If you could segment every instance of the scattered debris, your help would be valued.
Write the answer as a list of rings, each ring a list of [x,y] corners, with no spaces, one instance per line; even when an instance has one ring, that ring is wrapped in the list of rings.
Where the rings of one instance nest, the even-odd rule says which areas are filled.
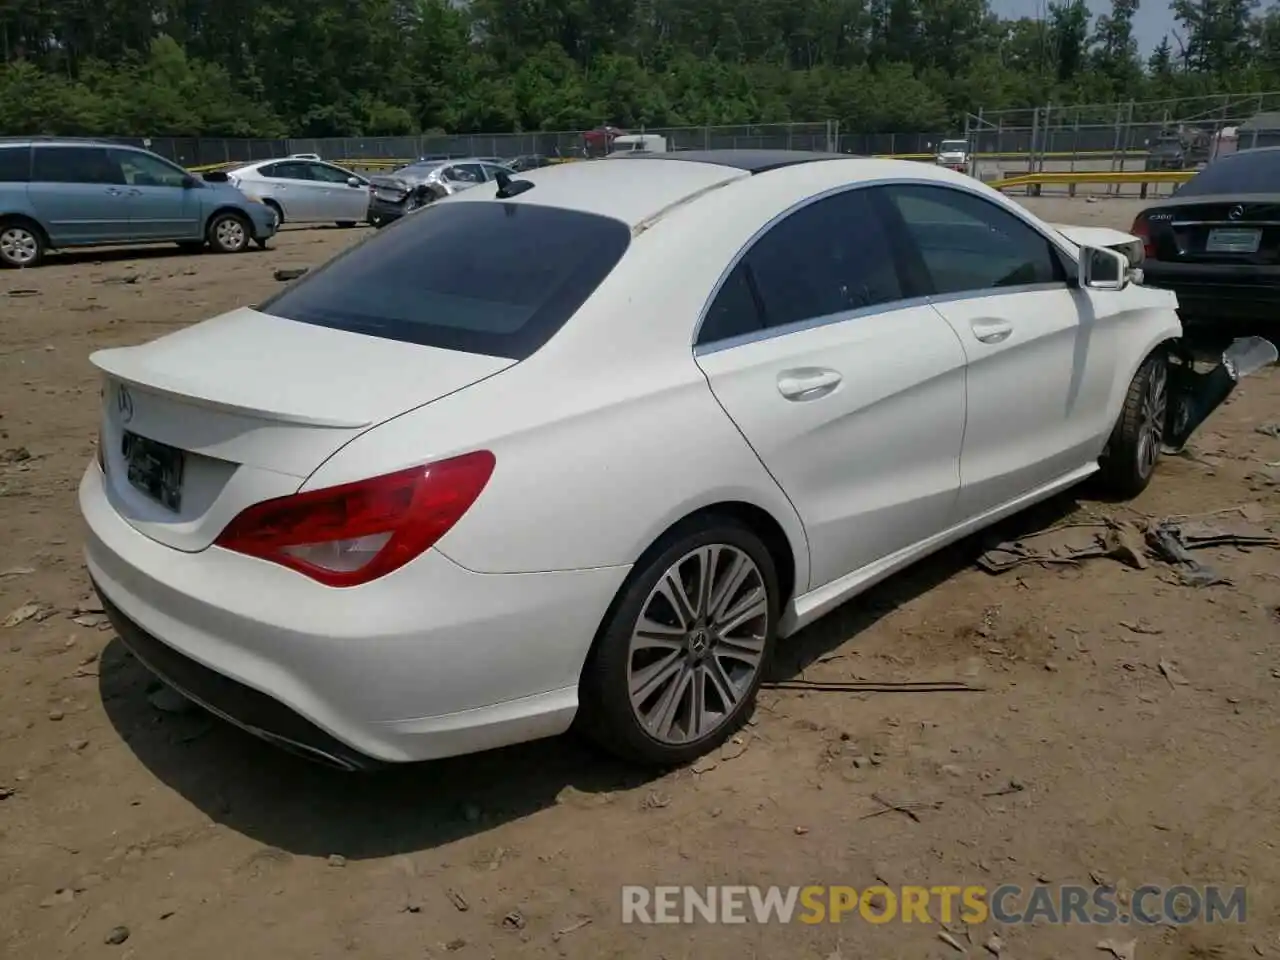
[[[1189,685],[1189,681],[1184,678],[1173,663],[1162,659],[1158,664],[1159,671],[1166,679],[1172,688],[1182,685]]]
[[[94,613],[73,617],[73,622],[83,627],[90,628],[96,628],[108,623],[110,621],[104,613]]]
[[[0,786],[0,800],[5,800],[10,798],[16,794],[16,790],[13,788],[5,786]]]
[[[53,722],[61,722],[65,716],[65,712],[59,709],[54,709],[48,713],[48,719]]]
[[[463,912],[467,912],[470,908],[470,904],[460,891],[450,888],[446,890],[446,895],[458,911]]]
[[[947,944],[960,953],[967,953],[966,949],[956,938],[946,931],[938,931],[938,939]]]
[[[1118,625],[1133,633],[1143,635],[1161,635],[1164,631],[1160,628],[1149,626],[1140,621],[1135,622],[1122,620]]]
[[[994,791],[984,793],[983,797],[999,797],[1021,792],[1025,789],[1025,784],[1016,778],[1011,778],[1006,786]]]
[[[557,930],[553,932],[552,937],[553,942],[558,942],[563,936],[576,931],[592,923],[592,918],[584,918],[566,927]]]
[[[850,693],[873,692],[897,693],[974,692],[985,692],[987,687],[960,681],[863,681],[831,682],[800,680],[788,680],[760,684],[763,689],[823,692],[845,692]]]
[[[445,943],[444,949],[449,952],[455,952],[466,947],[467,941],[461,938],[456,938]]]
[[[327,861],[328,866],[341,868],[346,866],[347,862],[346,858],[344,856],[337,854],[332,854],[328,856]]]
[[[9,463],[19,463],[31,460],[33,456],[27,448],[20,446],[21,447],[11,448],[6,450],[0,454],[0,462]]]
[[[718,765],[718,760],[708,756],[703,756],[696,761],[690,768],[694,774],[702,774],[715,769]]]
[[[42,609],[40,603],[30,602],[19,607],[10,613],[3,622],[3,627],[12,627],[38,616]]]
[[[991,574],[1000,574],[1023,564],[1034,563],[1049,566],[1061,564],[1076,565],[1086,559],[1110,557],[1137,569],[1144,569],[1154,560],[1173,566],[1184,583],[1198,587],[1227,582],[1191,556],[1190,551],[1222,546],[1280,548],[1280,538],[1253,523],[1211,525],[1205,522],[1170,517],[1148,521],[1144,528],[1132,522],[1110,519],[1063,524],[1019,539],[998,544],[979,557],[977,565]]]
[[[273,275],[275,280],[282,282],[290,281],[298,278],[309,272],[310,267],[301,267],[297,268],[284,268],[276,269]]]
[[[89,744],[89,739],[78,738],[68,742],[68,747],[75,752],[80,752],[86,749]]]
[[[916,810],[937,809],[942,805],[940,801],[915,801],[911,800],[891,801],[875,793],[871,793],[871,799],[882,805],[883,809],[865,815],[859,819],[867,819],[891,812],[898,812],[903,814],[916,823],[920,821]]]
[[[104,942],[109,945],[121,945],[129,939],[130,933],[128,927],[122,925],[114,928],[104,937]]]
[[[1260,425],[1255,428],[1255,432],[1275,438],[1280,439],[1280,422],[1269,422]]]
[[[14,567],[4,570],[0,570],[0,579],[4,579],[14,577],[30,575],[36,572],[35,568],[31,567]]]
[[[1136,952],[1137,939],[1123,942],[1113,939],[1107,939],[1098,942],[1096,946],[1098,950],[1110,952],[1116,960],[1134,960]]]
[[[7,296],[14,298],[20,298],[36,296],[40,294],[39,290],[28,288],[21,288],[8,291]]]
[[[746,750],[749,744],[749,739],[740,735],[733,737],[730,741],[724,744],[719,751],[719,759],[723,761],[735,759],[743,754]]]
[[[670,805],[672,799],[667,795],[654,791],[650,791],[641,802],[641,809],[662,809]]]
[[[799,836],[807,835],[810,831],[807,826],[798,825],[794,827],[794,833]]]
[[[521,930],[526,926],[526,920],[519,910],[513,910],[504,916],[501,924],[508,929]]]
[[[1001,937],[996,933],[992,933],[983,945],[988,952],[997,957],[1001,955],[1004,947],[1004,943]]]

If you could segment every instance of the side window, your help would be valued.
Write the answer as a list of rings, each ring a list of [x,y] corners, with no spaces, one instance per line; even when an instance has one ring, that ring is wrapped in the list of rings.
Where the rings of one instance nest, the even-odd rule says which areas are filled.
[[[505,167],[493,164],[483,164],[483,170],[487,179],[491,181],[496,180],[498,173],[506,173],[510,174],[512,171]]]
[[[904,291],[895,262],[891,243],[870,190],[854,189],[813,202],[791,214],[758,240],[744,258],[751,271],[763,308],[765,325],[771,327],[842,313],[903,299],[916,294]]]
[[[738,263],[722,285],[703,320],[697,339],[699,345],[708,344],[760,330],[764,325],[751,285],[748,267],[745,260]]]
[[[481,166],[477,164],[459,164],[448,167],[444,172],[445,178],[454,182],[471,183],[483,183],[485,179]]]
[[[276,164],[271,176],[275,178],[309,181],[313,179],[310,172],[308,163],[293,161]]]
[[[258,168],[257,172],[264,177],[274,179],[279,177],[281,175],[277,172],[281,164],[272,164]]]
[[[156,157],[135,151],[110,151],[114,160],[118,162],[127,183],[133,186],[182,187],[187,174],[183,171]]]
[[[34,151],[32,181],[48,183],[124,185],[125,181],[119,165],[110,158],[107,149],[102,147],[37,146]]]
[[[20,147],[0,147],[0,183],[26,182],[29,178],[31,150],[29,146],[24,145]]]
[[[310,173],[309,178],[315,181],[327,183],[346,185],[347,181],[351,175],[339,169],[320,163],[314,162],[307,164]]]
[[[903,221],[937,293],[952,293],[1066,281],[1062,261],[1047,238],[1010,212],[967,191],[948,187],[919,185],[893,185],[885,190]]]

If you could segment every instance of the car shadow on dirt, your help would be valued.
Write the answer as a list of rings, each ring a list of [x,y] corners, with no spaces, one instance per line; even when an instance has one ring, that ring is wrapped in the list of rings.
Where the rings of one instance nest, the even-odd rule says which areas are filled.
[[[272,847],[298,855],[323,856],[338,852],[352,861],[431,849],[529,815],[561,802],[567,793],[597,794],[639,788],[666,772],[631,766],[604,755],[574,734],[470,756],[400,767],[375,774],[346,774],[282,752],[197,709],[181,713],[162,713],[147,698],[161,686],[116,638],[104,649],[99,670],[99,687],[107,717],[140,761],[159,779],[215,821]],[[971,564],[990,541],[1010,538],[1052,525],[1078,508],[1075,498],[1063,496],[950,547],[898,574],[783,643],[769,679],[784,680],[798,676],[810,663],[861,633],[902,604],[934,588]]]

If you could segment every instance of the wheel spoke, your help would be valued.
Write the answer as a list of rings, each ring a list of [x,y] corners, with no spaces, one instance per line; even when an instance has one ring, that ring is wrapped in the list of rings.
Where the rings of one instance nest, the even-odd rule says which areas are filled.
[[[678,649],[682,647],[685,631],[679,627],[669,626],[642,615],[633,635],[632,650],[659,648],[664,649]]]
[[[719,587],[716,591],[708,611],[708,617],[714,625],[721,620],[727,607],[747,579],[755,570],[754,566],[743,554],[737,553],[729,570],[724,576]]]
[[[646,725],[652,734],[660,739],[670,742],[673,726],[681,705],[686,698],[692,677],[692,671],[682,663],[678,675],[650,714]]]
[[[721,550],[718,546],[712,545],[701,549],[697,553],[699,568],[696,603],[694,611],[696,617],[707,617],[710,606],[711,593],[714,583],[715,573]]]
[[[709,682],[713,684],[724,706],[726,714],[732,711],[740,698],[737,689],[726,673],[717,656],[713,656],[708,659],[706,666],[706,674]]]
[[[763,654],[764,641],[762,637],[753,637],[721,638],[717,643],[713,652],[715,656],[723,657],[741,662],[750,666],[754,669],[759,663]]]
[[[683,669],[684,661],[678,651],[673,651],[641,669],[632,673],[630,683],[632,701],[638,708],[651,697],[653,693]]]
[[[658,586],[658,591],[667,599],[679,621],[683,630],[689,630],[696,618],[696,614],[682,583],[678,567],[667,572]]]
[[[762,587],[757,587],[748,593],[729,611],[725,615],[722,621],[716,624],[716,629],[720,636],[725,637],[749,621],[766,613],[768,608],[767,603],[767,595]]]

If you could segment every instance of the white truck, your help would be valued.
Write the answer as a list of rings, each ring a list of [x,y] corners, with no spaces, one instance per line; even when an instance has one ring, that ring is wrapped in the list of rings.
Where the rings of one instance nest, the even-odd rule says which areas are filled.
[[[625,134],[614,137],[611,143],[609,157],[638,153],[665,153],[668,149],[667,139],[663,136],[651,134]]]

